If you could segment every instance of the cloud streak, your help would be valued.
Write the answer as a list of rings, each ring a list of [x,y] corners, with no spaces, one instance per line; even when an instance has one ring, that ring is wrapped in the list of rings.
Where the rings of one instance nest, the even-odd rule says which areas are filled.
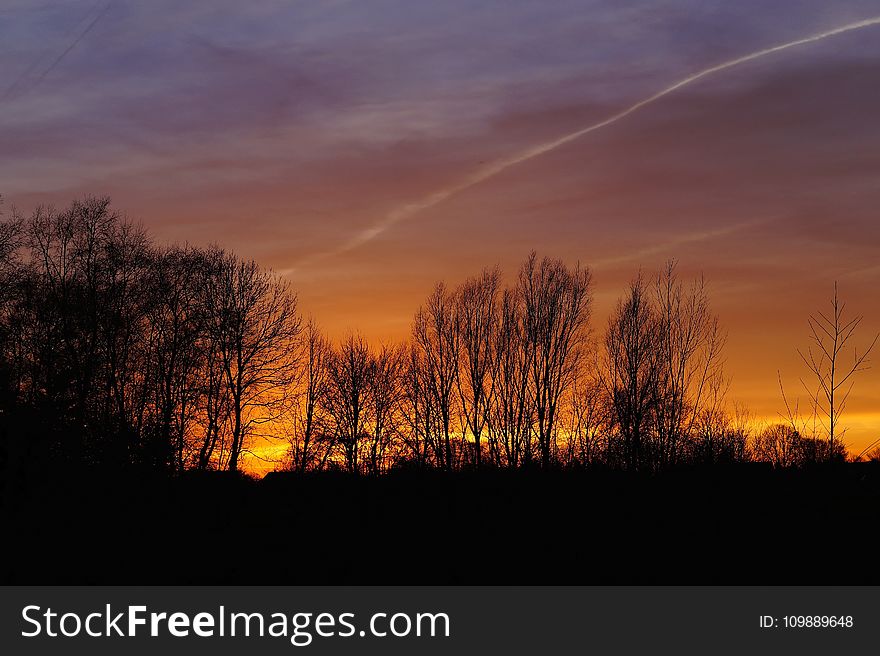
[[[842,34],[874,26],[880,25],[880,15],[847,24],[812,35],[753,52],[696,72],[598,122],[553,140],[542,143],[508,157],[499,159],[477,170],[459,183],[434,192],[422,198],[394,209],[378,221],[353,236],[334,249],[307,257],[296,266],[282,273],[290,273],[307,264],[353,250],[370,242],[397,224],[433,207],[495,176],[512,167],[538,157],[615,123],[673,93],[702,79],[723,71],[782,51],[816,42]]]
[[[593,267],[600,268],[614,266],[638,261],[644,258],[662,254],[667,254],[671,255],[670,251],[694,243],[712,240],[731,235],[747,229],[764,225],[771,223],[774,219],[766,218],[764,219],[751,220],[720,228],[694,233],[687,233],[663,243],[641,249],[637,251],[620,256],[601,259],[592,263]]]
[[[46,76],[81,42],[103,17],[111,7],[115,0],[109,0],[97,14],[63,51],[57,56],[52,61],[49,65],[38,74],[37,78],[28,85],[25,80],[33,71],[38,64],[38,61],[30,67],[10,85],[0,98],[0,102],[5,101],[15,93],[15,91],[23,86],[21,93],[26,93],[39,85]],[[90,13],[98,6],[97,4],[89,13]]]

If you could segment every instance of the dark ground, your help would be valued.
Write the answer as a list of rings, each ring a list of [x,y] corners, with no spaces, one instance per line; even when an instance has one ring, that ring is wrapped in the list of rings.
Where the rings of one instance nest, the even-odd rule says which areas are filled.
[[[188,475],[171,479],[136,471],[49,470],[6,476],[2,483],[2,584],[36,584],[448,584],[866,584],[879,582],[880,465],[869,463],[776,472],[758,465],[676,471],[650,477],[608,471],[439,473],[398,472],[375,480],[334,474],[309,475],[274,474],[261,481],[221,473]]]

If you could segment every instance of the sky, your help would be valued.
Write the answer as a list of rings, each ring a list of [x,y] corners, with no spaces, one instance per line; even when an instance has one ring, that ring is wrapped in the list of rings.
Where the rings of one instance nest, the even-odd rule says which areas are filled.
[[[858,341],[867,343],[880,328],[880,23],[771,53],[703,76],[602,127],[540,152],[546,146],[618,114],[690,76],[744,56],[880,15],[880,1],[556,0],[336,1],[0,0],[0,194],[25,212],[39,203],[64,204],[87,193],[112,196],[115,206],[145,225],[159,242],[220,243],[291,278],[301,304],[335,338],[353,329],[376,341],[407,337],[412,315],[438,279],[454,284],[494,263],[511,277],[530,250],[591,266],[595,279],[595,326],[598,333],[630,277],[676,257],[683,276],[706,275],[715,310],[729,333],[726,354],[732,395],[759,416],[773,419],[783,409],[776,372],[794,397],[805,372],[795,350],[808,344],[808,314],[826,308],[836,279],[849,313],[866,316]],[[880,365],[861,375],[849,404],[846,439],[855,451],[880,437]]]

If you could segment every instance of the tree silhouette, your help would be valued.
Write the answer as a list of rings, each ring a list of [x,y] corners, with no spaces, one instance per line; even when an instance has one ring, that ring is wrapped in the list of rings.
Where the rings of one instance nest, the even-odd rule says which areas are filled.
[[[678,461],[681,444],[702,423],[704,436],[712,436],[712,418],[717,417],[725,388],[721,356],[725,340],[717,318],[710,311],[708,295],[703,278],[698,278],[687,290],[678,278],[675,261],[670,261],[656,277],[654,295],[656,317],[658,369],[657,440],[658,459],[661,466],[673,465]]]
[[[495,337],[491,376],[493,381],[489,403],[489,418],[488,426],[490,451],[496,464],[513,468],[532,461],[531,437],[534,415],[529,387],[530,361],[526,338],[525,316],[523,298],[518,289],[507,289],[502,293],[499,326]]]
[[[434,408],[429,391],[424,358],[420,347],[413,341],[404,347],[403,353],[401,398],[399,404],[402,426],[400,438],[403,452],[402,459],[405,463],[414,465],[421,470],[429,464],[431,435],[433,436],[435,419]]]
[[[622,442],[624,463],[632,470],[644,466],[644,448],[650,433],[655,412],[660,401],[660,383],[661,371],[659,341],[658,318],[650,300],[648,285],[641,273],[631,283],[628,296],[620,301],[609,320],[605,336],[605,351],[602,374],[602,383],[610,405],[613,425],[619,431]]]
[[[536,252],[532,252],[520,270],[518,285],[522,295],[525,314],[525,334],[531,378],[530,382],[535,412],[538,443],[542,466],[549,467],[553,455],[560,398],[575,378],[591,310],[591,275],[588,269],[581,269],[579,265],[569,270],[561,260],[542,259],[539,263]]]
[[[496,268],[491,270],[484,270],[479,277],[470,278],[459,287],[456,294],[456,327],[461,347],[461,366],[456,379],[460,402],[465,421],[465,429],[473,438],[474,463],[478,468],[481,464],[482,454],[481,440],[488,418],[492,379],[491,375],[492,349],[498,322],[498,300],[500,271]]]
[[[588,269],[531,253],[507,284],[496,266],[451,287],[440,281],[414,315],[410,339],[372,347],[361,334],[350,334],[334,347],[312,320],[303,326],[289,282],[219,247],[157,246],[143,228],[113,209],[107,198],[85,197],[61,210],[41,205],[25,218],[14,210],[0,222],[0,421],[26,427],[35,438],[12,437],[40,455],[34,462],[143,467],[181,474],[190,469],[242,469],[244,456],[268,458],[252,448],[257,440],[287,440],[289,449],[282,465],[298,473],[339,468],[356,475],[381,476],[401,467],[444,470],[609,467],[656,473],[685,465],[709,465],[757,460],[783,469],[846,456],[840,424],[856,376],[866,368],[877,337],[847,357],[863,318],[847,318],[835,287],[831,311],[810,316],[812,345],[800,354],[815,380],[812,428],[787,402],[788,425],[760,428],[739,408],[729,409],[723,357],[725,334],[711,309],[705,280],[682,281],[673,260],[654,275],[637,274],[613,311],[599,340],[591,338],[592,278]]]
[[[830,313],[817,312],[809,316],[810,344],[806,351],[798,350],[799,356],[808,369],[816,386],[812,392],[805,381],[801,382],[810,394],[814,415],[820,416],[828,441],[828,458],[835,455],[835,439],[840,439],[838,425],[855,382],[855,376],[868,368],[869,357],[880,336],[876,335],[859,353],[858,347],[853,347],[851,360],[845,361],[846,352],[864,318],[860,315],[847,319],[844,314],[846,305],[838,296],[838,287],[835,281]]]
[[[190,247],[170,247],[158,252],[148,281],[153,291],[154,298],[147,312],[148,325],[146,337],[149,350],[148,368],[152,378],[151,391],[156,423],[156,440],[173,448],[175,469],[182,472],[189,464],[189,454],[197,445],[191,434],[202,397],[207,356],[205,334],[207,326],[207,317],[201,295],[207,272],[204,254]],[[204,469],[209,459],[210,440],[202,442],[197,463]]]
[[[334,419],[336,428],[336,439],[342,449],[347,470],[352,473],[359,473],[362,440],[366,433],[369,420],[369,409],[373,363],[368,345],[362,336],[349,334],[332,353],[329,364],[330,374],[330,383],[327,396],[328,408]]]
[[[253,261],[246,261],[218,250],[212,259],[207,288],[209,334],[216,344],[230,398],[232,421],[231,439],[227,460],[228,470],[237,471],[248,433],[253,426],[273,420],[284,407],[285,395],[294,378],[295,358],[295,341],[301,329],[301,321],[296,312],[296,299],[283,279],[263,270]]]
[[[321,332],[314,320],[310,319],[304,328],[300,361],[302,368],[300,376],[300,389],[292,421],[291,447],[289,456],[291,468],[301,473],[313,468],[320,469],[325,463],[332,445],[332,429],[327,411],[330,380],[330,364],[332,357],[331,345]]]
[[[393,440],[398,428],[398,411],[403,392],[402,381],[404,361],[404,352],[401,347],[394,345],[382,345],[373,357],[369,381],[370,389],[369,398],[371,409],[372,429],[370,433],[368,452],[368,472],[374,474],[382,473],[386,468],[387,456],[393,445]]]
[[[0,220],[0,355],[0,410],[9,409],[15,401],[16,369],[21,369],[13,364],[20,358],[20,339],[16,336],[19,331],[18,318],[14,310],[19,289],[21,270],[18,254],[21,244],[23,219],[13,210],[12,218]],[[0,218],[3,217],[2,196],[0,196]]]
[[[443,469],[452,470],[456,465],[451,433],[455,403],[454,390],[459,371],[460,337],[456,327],[454,298],[443,283],[439,283],[423,307],[419,309],[414,320],[413,331],[415,342],[420,351],[419,363],[424,367],[422,381],[427,394],[427,400],[432,406],[430,412],[433,419],[430,424],[431,432],[425,435],[433,451],[438,466]]]

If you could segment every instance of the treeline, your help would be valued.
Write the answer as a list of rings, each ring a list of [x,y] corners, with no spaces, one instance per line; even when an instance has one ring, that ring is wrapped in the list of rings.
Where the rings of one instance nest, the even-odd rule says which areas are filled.
[[[295,355],[300,326],[295,299],[284,280],[218,247],[156,247],[141,228],[112,211],[107,198],[86,198],[61,211],[40,206],[26,219],[14,214],[0,228],[3,285],[1,342],[2,352],[2,408],[34,441],[31,456],[44,459],[101,464],[142,464],[175,470],[216,467],[238,468],[248,440],[259,424],[280,418],[296,378]]]
[[[792,423],[757,429],[744,412],[730,409],[723,366],[724,333],[711,309],[704,280],[681,281],[673,262],[654,275],[637,274],[600,332],[592,323],[593,283],[589,269],[530,254],[508,287],[497,268],[485,270],[452,289],[440,282],[415,315],[409,340],[374,347],[357,333],[331,344],[314,321],[301,318],[294,293],[284,279],[219,247],[156,246],[142,229],[111,209],[107,198],[87,198],[61,210],[41,206],[26,218],[13,212],[0,223],[0,403],[7,443],[36,461],[146,466],[175,471],[191,469],[239,469],[258,439],[288,444],[282,467],[298,471],[337,469],[376,475],[401,466],[438,469],[601,466],[651,471],[683,464],[764,461],[783,468],[846,455],[839,443],[805,435]]]

